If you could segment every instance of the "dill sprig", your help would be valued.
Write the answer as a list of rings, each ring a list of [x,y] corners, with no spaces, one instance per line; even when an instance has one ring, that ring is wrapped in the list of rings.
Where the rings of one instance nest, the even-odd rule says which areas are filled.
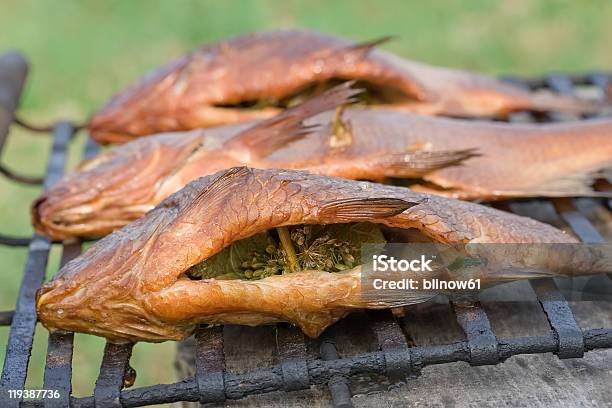
[[[193,279],[240,279],[255,280],[274,275],[288,274],[298,270],[318,270],[330,272],[338,272],[350,269],[360,264],[361,244],[368,241],[379,242],[384,239],[376,226],[372,224],[335,224],[333,225],[304,225],[284,227],[284,231],[276,231],[283,234],[285,239],[290,240],[291,245],[282,244],[280,234],[277,238],[270,232],[235,242],[220,253],[192,267],[187,271],[187,275]],[[291,248],[288,254],[286,248]]]

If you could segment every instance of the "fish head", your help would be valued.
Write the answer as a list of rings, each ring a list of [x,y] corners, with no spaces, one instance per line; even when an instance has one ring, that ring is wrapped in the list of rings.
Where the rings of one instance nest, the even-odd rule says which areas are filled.
[[[45,191],[32,205],[32,221],[36,231],[42,235],[60,240],[76,236],[85,237],[96,237],[105,235],[140,217],[157,204],[156,192],[166,178],[173,174],[201,145],[203,136],[198,131],[185,134],[166,134],[134,141],[125,145],[116,147],[91,160],[85,162],[55,185]]]
[[[215,79],[225,67],[210,66],[211,56],[205,52],[193,52],[165,65],[145,76],[136,84],[116,94],[106,105],[93,115],[88,124],[88,129],[93,139],[103,144],[114,143],[124,143],[142,136],[147,136],[158,133],[184,131],[215,126],[240,123],[272,116],[280,111],[276,108],[247,109],[229,106],[234,102],[239,102],[239,97],[226,95],[225,82],[216,83]]]
[[[123,143],[141,135],[145,135],[165,130],[178,130],[182,128],[173,115],[175,111],[174,107],[169,105],[175,99],[171,97],[179,91],[176,86],[183,71],[188,65],[190,60],[189,54],[159,68],[145,76],[137,83],[112,97],[108,103],[92,116],[88,124],[88,129],[93,138],[101,143]]]
[[[191,328],[165,325],[149,313],[145,303],[147,290],[142,277],[146,274],[143,260],[159,232],[168,221],[166,212],[154,212],[155,227],[148,227],[140,220],[110,236],[99,241],[79,257],[67,263],[52,280],[44,284],[38,291],[36,297],[36,307],[39,319],[50,330],[63,330],[89,333],[105,337],[115,342],[127,342],[142,338],[154,341],[185,338]]]

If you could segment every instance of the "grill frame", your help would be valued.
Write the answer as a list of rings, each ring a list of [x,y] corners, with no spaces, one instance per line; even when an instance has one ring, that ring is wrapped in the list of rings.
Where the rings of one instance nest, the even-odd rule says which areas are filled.
[[[11,325],[6,357],[0,381],[0,400],[5,407],[33,406],[56,407],[133,407],[182,401],[217,402],[280,390],[287,392],[306,389],[315,384],[327,384],[335,407],[352,407],[349,377],[362,374],[380,374],[394,381],[418,375],[425,366],[462,361],[475,365],[497,364],[514,355],[552,352],[560,358],[579,358],[592,349],[612,348],[612,328],[582,330],[577,324],[570,307],[554,281],[548,277],[530,282],[551,328],[546,335],[505,338],[497,339],[485,310],[477,303],[452,305],[458,322],[465,334],[466,340],[449,344],[430,346],[410,346],[396,318],[388,311],[375,312],[368,323],[377,340],[377,350],[352,357],[339,358],[333,326],[319,338],[320,359],[307,359],[305,337],[297,329],[282,325],[276,325],[278,365],[238,374],[225,371],[223,328],[199,329],[196,333],[196,376],[170,384],[163,384],[123,390],[124,378],[130,374],[129,362],[133,345],[106,345],[98,379],[92,396],[79,398],[71,396],[72,359],[74,334],[56,332],[49,336],[43,388],[60,390],[60,399],[30,400],[8,399],[7,389],[24,389],[36,322],[34,293],[43,281],[50,248],[54,244],[42,236],[34,235],[30,238],[0,236],[0,244],[30,247],[15,311],[0,311],[0,325]],[[27,73],[27,63],[18,53],[0,57],[0,155],[8,133]],[[532,88],[547,87],[558,93],[571,94],[575,85],[592,85],[606,91],[612,82],[612,74],[596,72],[585,75],[552,74],[545,77],[532,79],[504,78],[509,82]],[[78,128],[67,122],[58,122],[52,129],[53,142],[43,186],[48,188],[60,179],[64,171],[68,146]],[[604,239],[586,217],[576,209],[572,199],[552,199],[558,216],[586,243],[604,243]],[[62,242],[61,266],[81,253],[81,242]],[[84,158],[94,157],[99,148],[89,137],[84,152]],[[559,115],[552,114],[538,120],[549,121],[564,120]],[[17,175],[13,180],[20,182],[37,180],[26,180]],[[512,204],[501,203],[507,209],[512,210]]]

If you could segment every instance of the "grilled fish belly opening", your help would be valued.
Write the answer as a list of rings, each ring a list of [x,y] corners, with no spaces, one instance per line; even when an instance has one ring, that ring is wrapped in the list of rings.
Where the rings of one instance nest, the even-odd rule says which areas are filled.
[[[232,279],[257,280],[276,275],[281,275],[304,270],[315,270],[329,272],[341,272],[361,265],[361,245],[383,243],[387,242],[379,226],[370,222],[323,225],[301,225],[282,227],[286,232],[290,242],[284,242],[281,236],[284,233],[282,229],[271,229],[242,240],[236,241],[219,253],[189,268],[184,274],[192,280],[211,279],[225,280]]]
[[[333,78],[325,81],[312,83],[289,95],[278,99],[271,97],[266,97],[257,99],[243,100],[236,103],[220,104],[214,104],[213,106],[219,108],[246,109],[258,110],[269,108],[277,108],[284,109],[292,107],[304,102],[309,99],[318,96],[331,89],[345,82],[347,79]],[[354,88],[364,90],[361,94],[357,96],[357,102],[364,105],[375,105],[392,104],[414,100],[408,95],[398,89],[388,86],[383,86],[365,81],[355,81]]]

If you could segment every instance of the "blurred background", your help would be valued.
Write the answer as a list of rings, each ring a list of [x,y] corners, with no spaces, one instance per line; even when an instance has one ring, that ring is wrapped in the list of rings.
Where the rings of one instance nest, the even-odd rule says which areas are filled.
[[[436,0],[420,1],[391,0],[293,1],[239,0],[229,1],[166,1],[0,0],[0,52],[12,47],[21,51],[29,58],[31,69],[19,115],[32,123],[45,124],[60,118],[81,122],[113,94],[156,66],[205,43],[256,30],[298,27],[341,35],[359,42],[391,34],[396,38],[383,47],[404,57],[430,63],[486,72],[494,75],[510,73],[530,75],[553,71],[612,70],[612,2],[605,0],[574,1],[568,0],[473,0],[466,2]],[[18,186],[0,177],[0,232],[23,236],[30,235],[29,205],[39,192],[38,188]],[[13,128],[1,161],[25,174],[39,175],[44,173],[49,145],[48,138]],[[174,343],[160,345],[138,344],[131,362],[138,374],[136,386],[174,381],[172,366]],[[77,334],[75,344],[73,384],[75,396],[91,394],[100,363],[104,340]],[[0,247],[0,310],[13,309],[27,251]],[[46,330],[38,326],[27,388],[40,388],[46,348]],[[70,166],[77,164],[84,137],[80,134],[71,151]],[[9,328],[0,327],[0,361],[2,365]],[[49,276],[57,270],[59,252],[53,249],[48,268]]]

